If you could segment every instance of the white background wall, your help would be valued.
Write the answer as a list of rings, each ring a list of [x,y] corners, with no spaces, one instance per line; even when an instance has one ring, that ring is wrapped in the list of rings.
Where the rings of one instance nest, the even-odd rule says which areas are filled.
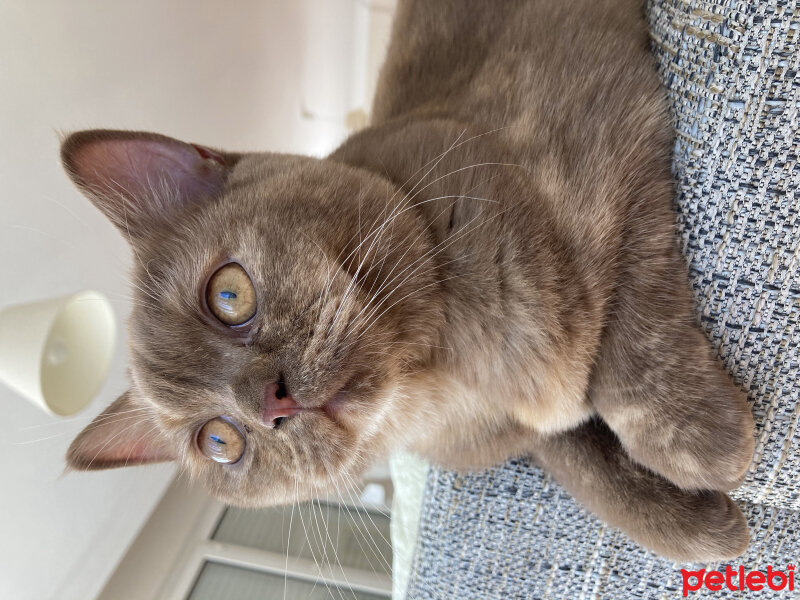
[[[128,311],[126,275],[131,257],[120,236],[71,186],[58,164],[58,131],[103,127],[153,130],[203,144],[242,150],[253,149],[321,153],[333,146],[344,132],[340,123],[311,122],[300,115],[307,5],[334,0],[238,0],[234,4],[210,0],[141,0],[134,2],[35,0],[0,0],[0,307],[92,288],[108,294],[118,315],[121,335],[110,378],[96,401],[80,417],[67,421],[48,417],[0,385],[0,410],[5,421],[0,449],[0,598],[69,600],[94,597],[164,489],[173,471],[168,467],[150,467],[100,473],[62,475],[64,452],[74,435],[126,387],[124,319]],[[331,18],[330,27],[347,26]]]

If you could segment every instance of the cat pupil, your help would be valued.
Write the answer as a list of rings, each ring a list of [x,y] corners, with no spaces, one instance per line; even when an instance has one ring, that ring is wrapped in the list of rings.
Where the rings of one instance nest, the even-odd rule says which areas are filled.
[[[221,439],[218,435],[213,434],[209,436],[211,440],[217,443],[225,445],[226,443],[225,441]]]
[[[234,292],[230,291],[220,291],[220,296],[225,299],[236,299],[238,295]]]

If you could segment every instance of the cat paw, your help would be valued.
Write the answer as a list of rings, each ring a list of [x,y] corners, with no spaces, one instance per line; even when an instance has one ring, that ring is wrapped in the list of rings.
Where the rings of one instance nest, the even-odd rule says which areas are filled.
[[[675,444],[669,454],[662,463],[661,474],[681,488],[692,490],[706,489],[728,491],[738,487],[744,479],[751,463],[754,449],[754,442],[751,425],[747,434],[720,433],[710,434],[709,443],[688,443],[684,445]]]
[[[532,449],[536,460],[572,493],[576,498],[607,523],[620,529],[641,545],[661,555],[676,561],[712,561],[729,559],[739,555],[747,548],[749,537],[747,523],[739,508],[722,492],[714,490],[695,491],[683,489],[632,460],[615,435],[601,419],[594,419],[574,430],[538,440]]]
[[[677,562],[695,562],[708,563],[729,560],[739,556],[745,551],[749,543],[749,531],[747,522],[742,512],[729,497],[719,491],[706,491],[688,494],[678,502],[670,506],[664,506],[664,513],[658,517],[659,524],[648,530],[647,539],[642,539],[641,543],[664,557]]]
[[[629,421],[618,427],[613,427],[631,458],[686,490],[714,490],[727,491],[740,486],[752,461],[754,446],[754,421],[743,392],[727,381],[724,387],[720,386],[713,402],[684,405],[672,414],[658,418],[651,417],[635,422]]]
[[[741,484],[752,461],[754,448],[754,421],[744,393],[730,385],[726,398],[722,398],[707,408],[706,412],[695,415],[694,422],[690,422],[685,426],[673,425],[673,435],[666,441],[660,461],[661,474],[680,487],[686,489],[708,489],[726,491],[736,488]]]

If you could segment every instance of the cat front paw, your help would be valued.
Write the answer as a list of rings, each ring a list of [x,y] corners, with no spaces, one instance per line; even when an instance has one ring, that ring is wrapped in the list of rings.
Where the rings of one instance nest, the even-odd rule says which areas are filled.
[[[726,494],[716,491],[694,492],[683,498],[683,502],[664,507],[664,514],[657,518],[660,524],[654,523],[652,528],[647,531],[641,543],[661,555],[677,562],[696,562],[707,563],[733,559],[741,555],[746,549],[749,543],[749,531],[746,519],[736,504]]]
[[[744,393],[726,379],[710,391],[708,401],[678,399],[663,412],[644,410],[631,411],[628,416],[616,411],[608,411],[604,416],[617,434],[625,450],[632,459],[669,480],[680,488],[691,490],[714,490],[727,491],[740,486],[752,461],[754,446],[754,422]],[[638,418],[629,418],[634,412]]]
[[[575,430],[537,439],[532,449],[535,459],[590,510],[609,524],[620,529],[638,543],[659,554],[676,561],[712,561],[729,559],[741,554],[747,548],[749,537],[747,523],[741,511],[725,493],[715,490],[689,490],[681,488],[634,461],[622,447],[619,440],[601,419],[593,419]]]
[[[752,416],[748,414],[739,427],[733,427],[728,431],[710,431],[699,435],[709,437],[698,442],[696,438],[676,443],[672,446],[672,450],[662,463],[661,474],[683,489],[706,489],[729,491],[741,485],[752,461],[754,445]]]
[[[660,436],[655,434],[651,439],[655,441],[642,458],[648,461],[647,465],[680,487],[686,489],[708,489],[726,491],[736,488],[741,484],[752,461],[754,448],[754,421],[746,400],[746,395],[727,381],[725,388],[720,390],[720,396],[699,409],[691,411],[685,423],[668,421],[664,425]]]

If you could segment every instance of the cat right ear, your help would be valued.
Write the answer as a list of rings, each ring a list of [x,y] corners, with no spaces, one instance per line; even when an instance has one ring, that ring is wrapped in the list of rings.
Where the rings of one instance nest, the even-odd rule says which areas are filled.
[[[184,205],[217,197],[223,190],[229,171],[241,155],[222,153],[205,147],[187,143],[154,133],[106,130],[89,130],[72,133],[62,143],[61,156],[64,167],[71,179],[108,218],[131,240],[141,237],[158,222],[166,221]]]
[[[76,470],[96,470],[163,462],[177,460],[152,417],[151,408],[134,402],[130,391],[122,395],[81,432],[71,444],[66,456],[68,468]]]

